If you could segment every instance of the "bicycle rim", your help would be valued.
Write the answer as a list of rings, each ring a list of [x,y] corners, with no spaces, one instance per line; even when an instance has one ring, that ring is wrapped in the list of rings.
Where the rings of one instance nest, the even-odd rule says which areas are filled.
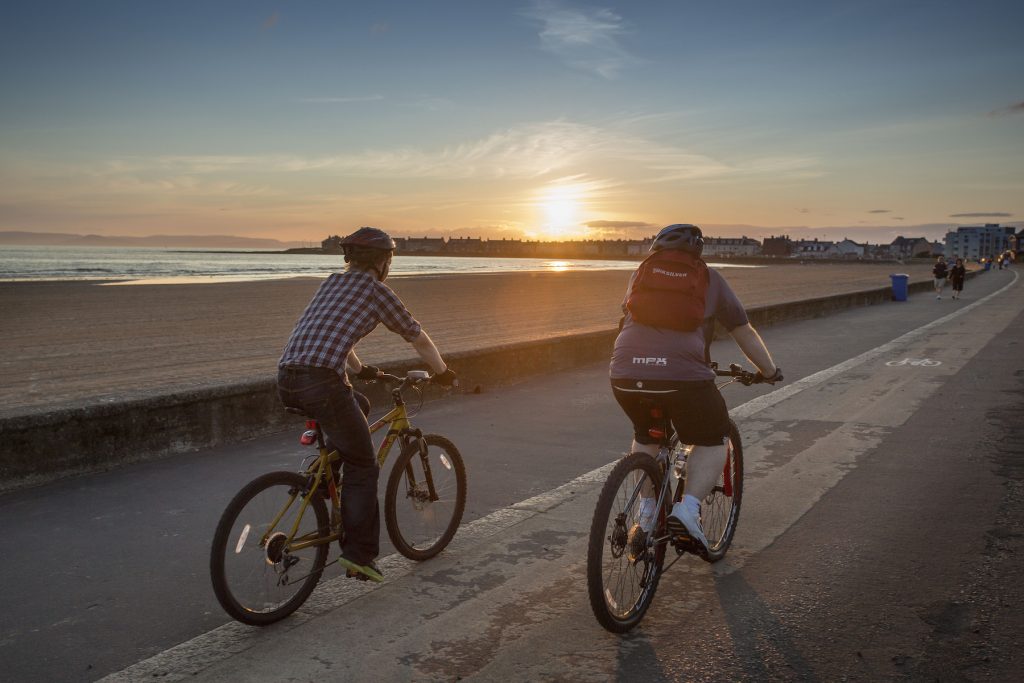
[[[385,498],[385,519],[389,536],[396,549],[404,556],[419,561],[433,557],[446,547],[456,532],[463,514],[466,497],[466,473],[461,455],[450,441],[437,435],[427,435],[422,438],[428,450],[424,459],[418,441],[413,441],[400,455],[389,477]]]
[[[599,623],[609,631],[620,633],[628,631],[638,624],[652,602],[660,577],[666,549],[665,542],[637,544],[631,532],[639,519],[640,497],[635,494],[645,480],[650,482],[656,492],[660,489],[662,477],[659,467],[651,457],[642,453],[634,453],[619,461],[603,487],[591,525],[587,563],[588,591],[592,609]],[[660,510],[653,537],[664,538],[665,510]]]
[[[276,472],[259,477],[242,489],[229,504],[217,527],[211,553],[211,574],[214,590],[222,606],[229,615],[243,623],[261,625],[272,623],[290,614],[306,600],[320,578],[329,550],[326,543],[299,549],[294,548],[297,539],[315,540],[318,535],[330,533],[324,500],[313,496],[303,512],[307,479],[296,473]],[[289,543],[297,519],[298,529]]]
[[[723,558],[733,538],[738,520],[742,496],[743,472],[743,457],[741,441],[735,424],[731,423],[730,438],[727,444],[727,461],[712,491],[702,500],[701,513],[701,521],[709,546],[706,559],[712,563]]]

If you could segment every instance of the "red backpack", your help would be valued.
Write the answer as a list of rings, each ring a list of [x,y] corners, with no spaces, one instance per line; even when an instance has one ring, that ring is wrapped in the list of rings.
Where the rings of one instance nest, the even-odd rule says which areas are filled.
[[[639,267],[626,303],[627,308],[634,320],[645,325],[689,332],[696,330],[704,321],[705,301],[709,283],[708,266],[698,257],[680,250],[661,250],[653,253],[644,260]]]

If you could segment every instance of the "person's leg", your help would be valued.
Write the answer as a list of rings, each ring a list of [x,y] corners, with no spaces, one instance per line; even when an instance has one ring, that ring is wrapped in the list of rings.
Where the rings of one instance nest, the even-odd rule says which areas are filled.
[[[686,464],[686,478],[683,498],[674,505],[668,520],[669,530],[677,534],[685,533],[707,547],[707,541],[703,531],[700,519],[702,499],[711,492],[723,470],[726,458],[725,441],[730,431],[730,426],[727,406],[713,382],[694,383],[691,387],[678,392],[678,401],[672,405],[673,420],[682,443],[694,444]]]
[[[300,408],[319,422],[325,434],[328,451],[338,451],[342,457],[342,477],[341,502],[345,537],[341,554],[350,562],[360,566],[369,564],[379,554],[379,512],[377,500],[378,467],[366,420],[352,389],[332,370],[324,368],[306,368],[298,370],[279,372],[278,389],[283,403],[288,406]]]
[[[342,551],[343,557],[359,565],[367,565],[379,555],[379,509],[377,497],[379,469],[366,420],[350,388],[340,387],[331,397],[331,418],[322,423],[328,438],[328,448],[342,453],[341,496],[341,509],[345,536]]]
[[[660,447],[658,442],[647,433],[653,424],[649,406],[645,404],[650,398],[637,393],[615,390],[615,384],[613,380],[613,394],[616,400],[633,425],[634,436],[630,446],[630,453],[640,452],[648,454],[653,458],[658,455]],[[638,524],[646,531],[650,531],[654,524],[656,516],[656,492],[652,482],[647,478],[641,487],[638,514]]]

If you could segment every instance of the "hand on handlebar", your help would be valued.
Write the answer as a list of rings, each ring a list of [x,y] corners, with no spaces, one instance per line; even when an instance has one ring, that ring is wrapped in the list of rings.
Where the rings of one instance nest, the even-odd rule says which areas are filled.
[[[766,377],[759,371],[757,372],[754,383],[767,383],[773,385],[784,380],[784,378],[780,368],[776,366],[775,372],[771,377]]]
[[[380,369],[374,366],[363,364],[362,367],[358,373],[356,373],[355,377],[361,380],[366,380],[368,381],[377,379],[382,373]]]

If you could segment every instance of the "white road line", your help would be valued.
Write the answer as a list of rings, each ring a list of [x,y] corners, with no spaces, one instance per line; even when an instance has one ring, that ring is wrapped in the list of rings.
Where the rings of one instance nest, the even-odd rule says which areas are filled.
[[[935,328],[941,327],[999,295],[1014,285],[1018,276],[1014,270],[1014,279],[1004,287],[956,311],[908,332],[893,340],[829,368],[822,370],[776,390],[770,393],[751,400],[730,410],[730,416],[736,419],[746,418],[777,404],[803,391],[823,383],[839,374],[871,360],[890,353],[896,349],[917,339]]]
[[[383,584],[351,581],[342,577],[323,582],[304,607],[271,630],[245,626],[231,622],[106,677],[101,681],[131,681],[152,680],[155,676],[165,681],[185,680],[218,662],[258,645],[265,637],[300,626],[316,616],[388,585],[412,572],[414,563],[395,553],[379,560],[388,580]],[[582,475],[549,491],[496,511],[462,526],[452,543],[452,549],[480,542],[547,511],[580,492],[600,485],[614,466],[613,462]],[[1004,287],[969,305],[855,357],[775,390],[732,409],[729,414],[735,418],[746,418],[828,380],[841,373],[892,351],[978,307],[1012,287],[1018,278],[1014,270],[1014,280]]]

